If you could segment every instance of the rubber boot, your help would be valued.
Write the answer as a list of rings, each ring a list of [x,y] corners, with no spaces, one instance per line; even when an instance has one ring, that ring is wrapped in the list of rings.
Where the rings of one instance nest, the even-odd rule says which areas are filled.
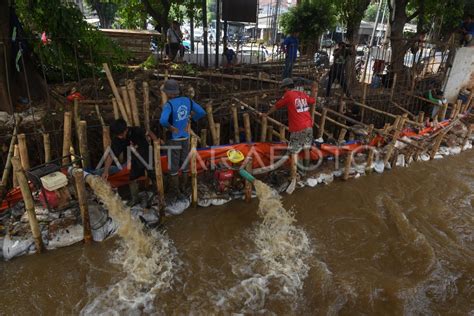
[[[303,165],[298,164],[299,168],[298,169],[298,173],[302,176],[306,176],[309,169],[310,163],[310,159],[303,159],[302,164]]]
[[[185,199],[189,197],[189,191],[188,187],[189,183],[189,174],[187,173],[183,173],[182,176],[182,178],[180,182],[180,197],[181,199]]]
[[[177,175],[170,177],[169,186],[169,190],[167,194],[168,198],[166,199],[171,202],[174,202],[181,197],[180,196],[179,184],[180,182],[179,180],[179,176]]]
[[[136,180],[129,182],[129,187],[131,199],[130,200],[127,204],[129,206],[133,206],[139,203],[139,186],[137,181]]]

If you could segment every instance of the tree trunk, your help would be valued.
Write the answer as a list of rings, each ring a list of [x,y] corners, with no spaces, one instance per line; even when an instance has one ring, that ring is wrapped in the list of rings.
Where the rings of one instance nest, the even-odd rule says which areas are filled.
[[[11,53],[10,36],[11,38],[10,29],[10,11],[8,1],[0,1],[0,42],[4,43],[0,45],[0,111],[5,111],[11,113],[12,109],[11,110],[9,95],[7,85],[7,79],[11,79],[11,69],[7,69],[8,66],[5,63],[5,59],[7,62],[11,60]],[[7,56],[3,55],[6,51]]]
[[[403,72],[404,64],[404,59],[406,51],[406,42],[403,36],[403,31],[408,18],[406,12],[406,8],[408,1],[393,1],[393,3],[390,7],[390,13],[391,17],[390,22],[390,32],[391,54],[391,66],[392,72],[397,74],[398,78],[402,78],[401,73]]]

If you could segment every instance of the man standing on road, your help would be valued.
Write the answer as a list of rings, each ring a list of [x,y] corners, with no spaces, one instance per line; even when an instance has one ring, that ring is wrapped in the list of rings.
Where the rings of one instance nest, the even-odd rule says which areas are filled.
[[[180,96],[180,88],[178,82],[174,80],[167,80],[164,84],[163,89],[169,100],[164,106],[160,119],[160,124],[167,129],[171,131],[171,135],[167,144],[172,147],[170,153],[171,157],[167,157],[170,164],[168,167],[170,175],[170,196],[174,196],[180,198],[185,198],[185,191],[188,180],[189,166],[187,159],[190,149],[190,131],[191,119],[197,121],[206,115],[206,113],[201,106],[188,97]],[[180,186],[179,171],[183,172],[182,173],[183,180]],[[150,134],[153,139],[155,139],[154,135]]]
[[[298,51],[298,44],[299,46],[298,37],[298,33],[294,31],[291,35],[286,38],[282,44],[282,49],[285,53],[286,54],[285,61],[285,67],[283,73],[283,78],[291,78],[294,64],[296,62]]]
[[[264,117],[270,115],[277,110],[282,108],[286,108],[288,112],[289,129],[290,133],[289,151],[292,155],[293,164],[298,162],[298,155],[303,149],[305,153],[303,163],[304,170],[308,168],[310,163],[310,151],[313,141],[313,123],[312,110],[315,105],[316,107],[316,97],[318,88],[317,83],[313,83],[310,96],[303,92],[295,89],[295,84],[291,78],[284,78],[280,86],[285,92],[283,96],[266,114],[262,114]]]

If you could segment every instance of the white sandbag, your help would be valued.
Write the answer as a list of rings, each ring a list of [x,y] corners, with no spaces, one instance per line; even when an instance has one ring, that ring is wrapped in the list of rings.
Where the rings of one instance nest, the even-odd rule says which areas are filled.
[[[384,160],[379,160],[374,163],[374,170],[378,173],[383,173],[385,169],[385,165],[383,161]]]
[[[190,200],[188,199],[184,199],[182,200],[178,200],[174,202],[167,205],[166,204],[165,211],[165,212],[171,215],[178,215],[184,212],[184,210],[188,208],[190,205]]]
[[[22,237],[11,237],[7,235],[4,239],[3,246],[3,256],[4,260],[9,260],[17,256],[20,256],[28,253],[35,248],[34,241],[32,236],[26,238]]]
[[[423,153],[419,156],[420,160],[424,161],[428,161],[430,160],[430,156],[426,153]]]
[[[315,187],[318,183],[318,179],[316,178],[310,178],[306,179],[306,184],[310,187]]]
[[[211,199],[211,204],[215,206],[220,206],[225,204],[231,201],[231,198],[226,199],[222,198],[218,199]]]
[[[397,157],[396,166],[401,167],[405,167],[406,165],[405,159],[405,155],[401,154],[400,153]]]
[[[461,147],[459,146],[454,146],[456,147],[451,147],[449,148],[450,154],[455,155],[460,154],[461,152]]]
[[[444,158],[444,156],[438,152],[437,152],[434,157],[434,159],[440,159]]]
[[[468,150],[472,149],[472,143],[468,141],[463,148],[463,150]]]
[[[209,199],[198,199],[198,206],[203,207],[208,207],[212,205],[212,201]]]
[[[94,241],[100,242],[115,234],[118,228],[118,225],[112,218],[108,217],[105,222],[101,223],[101,225],[99,226],[92,226],[92,236]]]
[[[66,228],[58,229],[55,234],[51,236],[48,244],[46,248],[49,250],[52,249],[64,247],[69,246],[82,241],[84,239],[83,230],[83,225],[73,225]]]
[[[439,154],[442,155],[447,156],[451,154],[451,153],[448,147],[442,146],[441,146],[438,151]]]

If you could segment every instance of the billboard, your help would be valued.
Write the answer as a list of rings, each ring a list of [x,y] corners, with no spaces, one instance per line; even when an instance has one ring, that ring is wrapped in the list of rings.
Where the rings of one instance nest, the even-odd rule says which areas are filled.
[[[241,22],[245,22],[256,23],[257,19],[257,0],[222,0],[222,20]]]

